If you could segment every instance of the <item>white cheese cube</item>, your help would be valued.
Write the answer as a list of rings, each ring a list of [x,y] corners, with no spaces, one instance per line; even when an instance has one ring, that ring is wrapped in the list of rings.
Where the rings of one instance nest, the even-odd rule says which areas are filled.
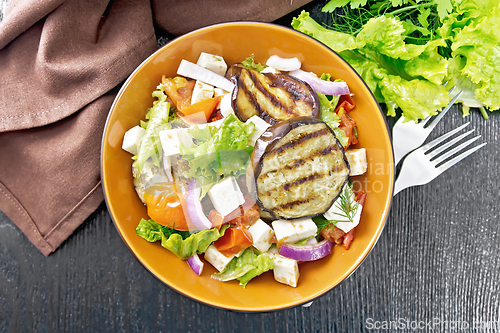
[[[214,87],[208,84],[204,83],[200,81],[196,81],[193,91],[191,100],[191,104],[194,104],[206,99],[212,98],[214,95]]]
[[[227,65],[222,57],[217,55],[202,52],[199,57],[197,63],[197,65],[201,66],[205,68],[222,76],[225,76],[227,69]]]
[[[227,215],[236,209],[246,201],[237,183],[235,178],[231,176],[212,186],[212,188],[207,192],[210,198],[215,209],[223,216]]]
[[[298,264],[296,260],[290,259],[277,254],[274,259],[274,267],[273,271],[275,280],[281,283],[289,285],[296,288],[298,282],[299,274]]]
[[[231,93],[227,93],[221,100],[219,105],[221,114],[225,117],[229,115],[229,114],[233,114],[235,113],[233,108],[232,107]]]
[[[160,131],[159,135],[162,146],[163,151],[165,156],[170,156],[180,154],[180,148],[182,144],[186,147],[191,147],[193,144],[193,139],[192,135],[188,133],[188,128],[180,128],[178,129],[171,129]]]
[[[336,226],[340,229],[344,231],[346,233],[353,229],[355,227],[359,225],[361,214],[363,207],[362,205],[359,205],[357,210],[356,213],[353,218],[353,222],[338,222],[334,225]]]
[[[125,133],[122,145],[122,149],[123,149],[130,153],[134,155],[138,155],[138,146],[140,142],[141,138],[142,139],[146,132],[143,128],[139,126],[136,126],[130,129]]]
[[[350,176],[354,176],[364,174],[367,170],[367,165],[366,148],[361,148],[359,149],[350,149],[345,152],[346,157],[350,166]]]
[[[317,227],[315,223],[309,218],[304,219],[300,219],[288,221],[286,220],[277,220],[272,222],[272,224],[276,237],[278,243],[294,243],[304,239],[312,237],[316,235],[317,231]]]
[[[214,97],[216,97],[220,96],[221,98],[227,94],[229,94],[226,91],[220,88],[214,88]]]
[[[257,249],[262,252],[267,252],[271,245],[271,240],[274,233],[273,229],[266,223],[259,218],[253,225],[248,228],[248,230],[252,236],[253,242],[253,246]]]
[[[263,73],[268,73],[279,74],[280,72],[280,71],[273,67],[269,66],[265,68],[260,72]]]
[[[250,122],[254,123],[255,127],[254,131],[253,132],[249,137],[249,141],[250,141],[252,146],[255,145],[256,140],[268,129],[271,125],[258,116],[254,115],[247,120],[246,123]]]
[[[304,218],[306,219],[302,219],[292,220],[291,222],[294,228],[295,232],[299,238],[299,240],[300,240],[316,236],[318,230],[317,227],[316,223],[310,218]]]
[[[345,216],[345,212],[340,208],[341,203],[341,199],[339,197],[331,207],[328,211],[323,214],[326,219],[331,220],[335,220],[340,221],[335,224],[335,226],[347,233],[348,232],[359,224],[361,213],[363,206],[358,204],[358,208],[353,218],[353,222],[348,222]],[[354,192],[351,196],[350,200],[353,201],[355,200]]]
[[[227,264],[236,256],[232,255],[229,257],[224,256],[213,244],[209,246],[205,252],[204,257],[207,261],[211,264],[220,272],[227,266]]]
[[[278,243],[294,243],[300,240],[300,239],[295,230],[294,226],[291,221],[285,220],[276,220],[272,222],[272,226]]]

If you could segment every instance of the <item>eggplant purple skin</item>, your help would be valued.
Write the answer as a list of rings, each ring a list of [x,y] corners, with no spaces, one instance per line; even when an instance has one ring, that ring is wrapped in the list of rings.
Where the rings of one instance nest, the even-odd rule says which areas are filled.
[[[241,66],[231,66],[228,72],[231,71],[230,75],[226,75],[235,86],[231,96],[231,103],[237,117],[244,122],[253,115],[257,115],[271,125],[298,116],[295,114],[290,114],[284,109],[287,114],[287,118],[277,118],[266,110],[261,110],[261,108],[255,109],[255,104],[252,114],[244,114],[243,110],[239,110],[237,98],[241,84],[240,80],[241,72],[244,69],[250,73],[254,72],[257,75],[267,76],[268,78],[272,78],[273,84],[279,83],[290,96],[293,100],[297,99],[311,104],[311,110],[309,116],[315,118],[319,117],[320,107],[319,98],[313,88],[307,83],[295,77],[285,74],[262,73],[252,70],[248,70]],[[297,89],[298,85],[303,87],[306,89]]]
[[[284,121],[282,121],[271,126],[257,139],[254,150],[251,157],[251,160],[254,167],[254,177],[256,185],[262,168],[263,159],[268,152],[272,150],[277,143],[291,130],[300,126],[319,123],[324,123],[333,136],[335,137],[336,143],[342,152],[343,159],[348,169],[348,176],[350,173],[350,167],[346,156],[344,148],[335,135],[332,129],[321,120],[309,117],[297,117]],[[292,220],[297,218],[291,218],[289,219],[278,216],[271,211],[265,208],[261,201],[260,201],[256,191],[256,201],[262,213],[262,218],[267,221],[278,219]],[[328,206],[330,208],[340,195],[342,191],[340,190]],[[299,218],[310,218],[318,216],[325,212],[304,216]],[[342,189],[350,178],[347,176],[340,189]]]

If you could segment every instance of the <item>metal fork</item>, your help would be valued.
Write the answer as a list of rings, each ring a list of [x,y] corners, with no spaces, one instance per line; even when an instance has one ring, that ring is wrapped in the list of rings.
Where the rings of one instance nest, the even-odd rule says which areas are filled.
[[[423,144],[426,139],[437,124],[461,95],[463,91],[460,91],[450,102],[446,108],[442,110],[438,116],[431,120],[432,116],[430,116],[417,123],[413,121],[403,122],[405,117],[400,117],[393,128],[394,165],[396,166],[403,157],[416,148]],[[454,87],[449,91],[450,95],[454,89]]]
[[[452,166],[481,148],[486,145],[486,142],[465,151],[448,161],[440,165],[439,164],[443,162],[469,145],[481,137],[481,135],[476,136],[451,149],[450,148],[468,135],[474,131],[474,129],[468,131],[460,135],[439,147],[438,145],[470,124],[465,122],[465,124],[441,136],[417,149],[407,156],[404,162],[399,175],[395,183],[394,196],[402,190],[409,187],[417,185],[422,185],[428,183]]]

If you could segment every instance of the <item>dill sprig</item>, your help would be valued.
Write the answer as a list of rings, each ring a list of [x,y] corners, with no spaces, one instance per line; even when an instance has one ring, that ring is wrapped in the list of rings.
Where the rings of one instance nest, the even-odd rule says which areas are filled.
[[[405,38],[407,42],[415,44],[424,44],[437,38],[438,30],[441,25],[441,19],[452,9],[450,0],[389,0],[367,1],[332,0],[323,7],[323,12],[334,12],[334,22],[329,28],[352,35],[356,36],[370,19],[384,15],[391,17],[397,17],[404,25],[407,32]]]
[[[333,203],[340,211],[333,214],[339,217],[332,220],[327,219],[323,216],[319,216],[314,218],[313,220],[316,224],[319,232],[327,228],[333,228],[337,222],[349,222],[353,223],[357,212],[359,208],[359,203],[355,199],[354,192],[352,188],[352,184],[347,183],[344,187],[338,199]]]

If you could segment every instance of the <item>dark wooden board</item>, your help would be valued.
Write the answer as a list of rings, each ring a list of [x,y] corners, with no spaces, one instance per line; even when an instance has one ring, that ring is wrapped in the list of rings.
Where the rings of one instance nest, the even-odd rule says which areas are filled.
[[[313,302],[311,306],[259,314],[239,313],[213,308],[182,296],[165,285],[143,268],[128,249],[116,230],[104,204],[50,257],[44,257],[6,216],[0,212],[0,332],[237,332],[354,332],[369,331],[393,320],[392,327],[421,328],[425,331],[449,331],[500,320],[500,254],[500,231],[499,204],[500,180],[498,149],[500,126],[500,113],[491,114],[486,122],[477,111],[464,120],[456,105],[434,131],[432,138],[469,120],[488,145],[429,184],[405,190],[395,197],[387,224],[379,241],[363,263],[348,280]],[[314,2],[305,9],[326,21],[327,17],[319,11],[323,2]],[[288,16],[277,23],[285,24],[294,16]]]

